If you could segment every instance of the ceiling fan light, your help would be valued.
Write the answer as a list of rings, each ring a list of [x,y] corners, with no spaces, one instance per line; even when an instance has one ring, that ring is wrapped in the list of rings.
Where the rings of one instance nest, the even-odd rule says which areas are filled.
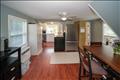
[[[64,21],[68,19],[66,17],[62,17],[62,18],[60,19]]]

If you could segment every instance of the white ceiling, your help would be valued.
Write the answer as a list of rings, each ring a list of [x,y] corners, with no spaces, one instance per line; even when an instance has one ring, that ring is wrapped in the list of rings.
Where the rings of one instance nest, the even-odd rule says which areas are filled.
[[[88,6],[88,4],[91,2],[89,1],[3,1],[5,2],[1,2],[5,5],[18,11],[34,18],[39,19],[60,19],[60,16],[57,14],[60,12],[67,12],[69,16],[77,16],[77,18],[84,19],[94,19],[98,18],[90,9]]]

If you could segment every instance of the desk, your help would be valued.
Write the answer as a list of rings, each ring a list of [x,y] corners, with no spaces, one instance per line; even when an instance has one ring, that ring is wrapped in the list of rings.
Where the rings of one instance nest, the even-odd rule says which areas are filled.
[[[118,76],[120,76],[120,55],[117,55],[113,54],[113,50],[111,46],[101,45],[103,46],[84,46],[84,48],[90,51],[93,56],[97,59],[101,61],[105,64],[107,65],[117,73],[118,73]]]

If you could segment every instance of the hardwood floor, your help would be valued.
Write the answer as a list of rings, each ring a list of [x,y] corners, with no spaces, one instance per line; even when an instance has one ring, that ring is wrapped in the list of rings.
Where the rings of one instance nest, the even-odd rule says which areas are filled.
[[[44,48],[48,47],[52,47],[50,48],[54,47],[54,42],[44,42],[43,45]]]
[[[50,55],[54,53],[54,48],[51,46],[47,47],[44,47],[43,52],[38,56],[36,56],[32,57],[31,62],[31,63],[30,67],[28,71],[22,78],[22,80],[78,80],[79,66],[79,64],[63,64],[65,65],[56,64],[58,65],[54,64],[50,64]]]

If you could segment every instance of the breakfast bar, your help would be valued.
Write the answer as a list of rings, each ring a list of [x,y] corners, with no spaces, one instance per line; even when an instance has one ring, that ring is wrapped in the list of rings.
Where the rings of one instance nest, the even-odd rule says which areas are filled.
[[[111,46],[102,45],[100,46],[84,46],[84,49],[88,50],[89,52],[90,50],[91,55],[97,60],[102,63],[104,67],[107,71],[109,74],[118,79],[120,79],[120,55],[118,54],[114,54],[113,50]]]

